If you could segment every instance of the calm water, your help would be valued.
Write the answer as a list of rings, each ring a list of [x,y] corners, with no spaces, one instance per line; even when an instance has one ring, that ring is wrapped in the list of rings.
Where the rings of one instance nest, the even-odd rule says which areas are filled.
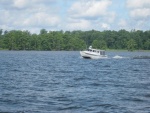
[[[150,57],[150,52],[107,52],[109,58],[101,60],[90,60],[84,59],[80,57],[79,52],[52,52],[48,51],[44,52],[36,51],[0,51],[0,113],[64,113],[83,113],[81,112],[90,113],[150,113],[150,59],[132,59],[132,57],[139,55],[149,55]],[[119,55],[125,57],[121,59],[113,59],[112,56]]]

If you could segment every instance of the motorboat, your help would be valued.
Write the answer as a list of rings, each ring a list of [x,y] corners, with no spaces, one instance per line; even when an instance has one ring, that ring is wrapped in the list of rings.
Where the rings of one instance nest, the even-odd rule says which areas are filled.
[[[84,58],[89,59],[102,59],[107,58],[107,55],[105,55],[105,50],[95,49],[91,48],[93,47],[91,46],[86,50],[80,51],[80,55]]]

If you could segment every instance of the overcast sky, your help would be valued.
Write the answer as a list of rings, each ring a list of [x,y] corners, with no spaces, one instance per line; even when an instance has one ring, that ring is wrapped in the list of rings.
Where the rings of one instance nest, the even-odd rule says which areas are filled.
[[[70,30],[68,31],[77,30],[92,30],[92,29],[101,31],[106,30],[116,30],[124,29],[129,30],[129,31],[133,29],[140,30],[150,30],[150,0],[0,0],[0,29],[7,30],[28,30],[33,33],[39,33],[39,31],[43,28],[49,31],[56,30],[64,30],[62,31]]]

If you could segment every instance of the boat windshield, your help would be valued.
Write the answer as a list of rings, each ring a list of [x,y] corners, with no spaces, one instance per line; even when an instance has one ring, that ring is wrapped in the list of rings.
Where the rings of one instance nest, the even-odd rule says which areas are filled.
[[[89,49],[87,50],[91,52],[93,50]]]

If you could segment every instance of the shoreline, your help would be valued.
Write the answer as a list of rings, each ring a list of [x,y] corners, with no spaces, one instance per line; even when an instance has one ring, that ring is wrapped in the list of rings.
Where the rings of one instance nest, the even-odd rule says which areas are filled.
[[[112,51],[117,52],[150,52],[150,50],[136,50],[130,51],[122,49],[107,49],[104,51],[110,51],[114,52]],[[0,49],[0,51],[82,51],[80,50],[12,50],[4,49]]]

